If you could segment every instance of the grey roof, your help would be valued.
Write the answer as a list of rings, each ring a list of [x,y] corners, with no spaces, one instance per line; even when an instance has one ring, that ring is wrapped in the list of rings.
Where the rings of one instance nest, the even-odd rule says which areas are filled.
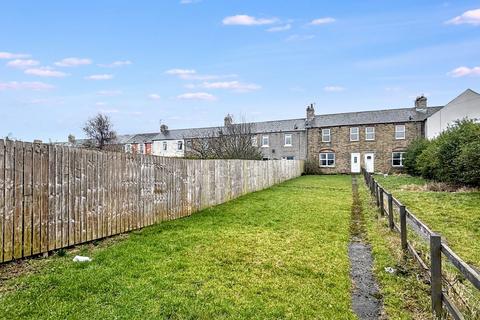
[[[152,141],[153,139],[157,134],[158,133],[144,133],[146,134],[127,135],[125,135],[125,139],[123,143],[122,141],[123,144],[128,143],[143,143]],[[127,137],[128,135],[128,139]]]
[[[437,107],[428,107],[426,112],[420,112],[413,108],[390,109],[386,110],[379,110],[333,114],[319,115],[315,116],[315,119],[312,124],[313,127],[327,127],[331,126],[354,125],[385,123],[397,123],[423,121],[434,113],[444,107],[441,106]]]
[[[305,130],[305,118],[297,119],[280,120],[272,121],[258,122],[254,123],[253,130],[256,134],[257,133],[282,132],[301,131]]]

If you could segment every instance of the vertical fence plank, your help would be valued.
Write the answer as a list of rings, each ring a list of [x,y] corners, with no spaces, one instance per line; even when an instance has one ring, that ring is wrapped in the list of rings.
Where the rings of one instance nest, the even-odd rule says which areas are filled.
[[[13,255],[15,259],[22,258],[23,240],[23,183],[24,157],[23,142],[17,141],[15,144],[14,167],[15,165],[14,174],[14,211],[13,228],[14,232],[13,237]]]
[[[36,254],[40,253],[41,245],[41,237],[40,239],[41,231],[41,167],[41,145],[36,142],[33,146],[34,150],[33,155],[33,200],[32,223],[32,254]]]
[[[1,248],[0,257],[0,262],[3,262],[4,240],[4,227],[5,205],[5,144],[4,140],[0,139],[0,250]]]
[[[442,271],[441,248],[441,237],[437,234],[432,234],[430,237],[430,247],[431,269],[430,271],[431,275],[431,293],[432,309],[436,318],[441,320],[442,316]]]
[[[5,204],[4,227],[4,261],[8,261],[12,260],[13,256],[13,236],[14,196],[14,145],[12,141],[6,140],[5,157]]]
[[[28,256],[32,255],[32,217],[33,195],[33,182],[32,178],[33,162],[32,163],[33,155],[33,145],[30,143],[24,143],[24,178],[23,176],[24,183],[24,206],[23,221],[24,225],[23,246],[23,256]],[[1,164],[0,166],[0,180],[1,182]],[[1,210],[1,198],[0,200],[0,212]],[[0,143],[0,153],[2,147]],[[0,182],[0,192],[2,190]],[[0,155],[0,162],[1,160],[1,153]]]
[[[55,210],[56,222],[55,235],[55,239],[56,247],[59,248],[62,246],[62,225],[63,221],[62,208],[62,191],[63,167],[62,163],[63,159],[62,157],[63,151],[61,147],[55,147],[53,151],[50,154],[51,160],[50,164],[54,166],[55,170],[50,169],[51,177],[53,172],[56,174],[53,176],[54,180],[50,182],[54,190],[50,191],[53,193],[55,201],[54,202],[55,206],[51,205],[50,210]]]
[[[76,204],[75,195],[75,182],[76,178],[75,157],[75,153],[73,148],[68,148],[69,170],[68,183],[68,203],[69,207],[68,214],[68,223],[67,221],[68,229],[68,245],[70,246],[75,243],[75,226],[76,222],[75,217],[75,208]]]
[[[404,205],[400,205],[402,206],[399,206],[400,218],[400,222],[401,242],[401,246],[404,251],[407,251],[408,247],[407,240],[407,232],[406,213],[406,209]]]
[[[63,247],[68,247],[69,231],[69,197],[68,193],[69,189],[69,179],[70,175],[69,168],[69,153],[67,147],[61,147],[62,151],[62,163],[63,167],[62,171],[63,173],[61,190],[62,200],[62,238],[61,242]]]
[[[49,242],[49,146],[43,143],[41,146],[41,221],[40,225],[41,231],[41,252],[43,253],[48,252]]]

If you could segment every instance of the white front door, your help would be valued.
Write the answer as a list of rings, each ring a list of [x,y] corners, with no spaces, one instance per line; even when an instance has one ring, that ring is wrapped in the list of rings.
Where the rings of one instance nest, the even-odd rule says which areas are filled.
[[[365,168],[367,172],[372,173],[374,172],[374,153],[366,153],[365,152],[364,157]]]
[[[360,153],[351,153],[351,172],[354,173],[360,173]]]

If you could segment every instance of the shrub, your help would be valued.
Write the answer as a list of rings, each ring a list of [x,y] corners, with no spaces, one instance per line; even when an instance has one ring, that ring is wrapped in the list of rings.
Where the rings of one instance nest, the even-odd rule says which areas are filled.
[[[421,153],[428,147],[429,141],[422,138],[423,139],[418,139],[412,142],[407,149],[404,158],[404,166],[407,172],[412,175],[420,175],[421,173],[417,168],[416,162]]]
[[[457,160],[458,167],[460,174],[460,183],[467,185],[480,186],[480,140],[476,140],[463,146]]]

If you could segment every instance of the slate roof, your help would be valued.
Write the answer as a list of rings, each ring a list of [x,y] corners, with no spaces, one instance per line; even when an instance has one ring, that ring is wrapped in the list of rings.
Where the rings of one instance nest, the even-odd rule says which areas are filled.
[[[408,108],[368,111],[344,113],[320,115],[316,115],[311,127],[325,127],[334,126],[357,125],[367,124],[390,123],[399,123],[408,122],[423,121],[428,117],[442,108],[442,106],[438,107],[428,107],[426,113],[419,112],[414,108]]]

